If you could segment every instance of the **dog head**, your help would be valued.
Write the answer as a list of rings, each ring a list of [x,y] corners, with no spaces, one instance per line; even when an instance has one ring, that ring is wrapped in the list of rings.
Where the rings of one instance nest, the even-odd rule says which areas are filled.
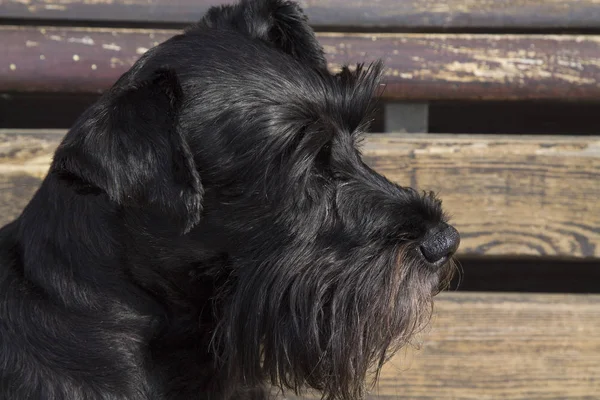
[[[355,399],[363,396],[368,372],[377,372],[390,355],[407,343],[429,318],[432,298],[451,278],[453,265],[450,259],[458,247],[458,233],[447,222],[438,199],[432,194],[423,195],[389,181],[362,161],[360,143],[368,130],[369,110],[382,67],[375,65],[344,70],[338,75],[322,75],[306,69],[295,79],[291,75],[272,77],[289,85],[278,94],[265,87],[264,102],[255,101],[241,112],[233,105],[217,118],[219,141],[209,140],[214,146],[200,153],[207,193],[206,224],[199,226],[219,250],[228,255],[231,263],[227,282],[217,291],[222,311],[215,334],[215,351],[230,369],[230,376],[252,382],[266,378],[281,386],[298,390],[305,385],[315,388],[332,398]]]
[[[198,65],[182,65],[186,106],[182,108],[181,127],[190,143],[205,189],[203,221],[191,233],[199,241],[228,257],[221,269],[200,270],[214,280],[212,349],[225,372],[227,384],[254,385],[266,380],[281,387],[296,390],[309,386],[332,398],[354,399],[363,397],[369,372],[378,372],[385,360],[406,343],[429,319],[433,295],[449,282],[454,268],[451,259],[459,244],[458,232],[448,224],[439,200],[432,194],[422,194],[387,180],[363,162],[359,146],[367,131],[382,72],[381,63],[353,68],[346,67],[338,74],[329,73],[317,41],[297,6],[281,1],[243,2],[239,5],[210,10],[206,18],[172,44],[190,53],[203,55],[194,60]]]

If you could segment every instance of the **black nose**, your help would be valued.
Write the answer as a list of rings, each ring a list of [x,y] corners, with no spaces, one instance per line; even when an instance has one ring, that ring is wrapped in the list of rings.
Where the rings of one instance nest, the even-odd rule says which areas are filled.
[[[457,230],[453,227],[445,223],[441,223],[428,231],[420,246],[420,249],[426,261],[437,267],[442,265],[455,253],[459,246],[460,242],[460,236]]]

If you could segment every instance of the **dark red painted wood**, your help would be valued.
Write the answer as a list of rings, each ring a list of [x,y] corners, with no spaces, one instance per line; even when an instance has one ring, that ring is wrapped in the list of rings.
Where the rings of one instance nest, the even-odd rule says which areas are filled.
[[[384,0],[374,1],[352,0],[302,0],[301,4],[310,18],[312,25],[319,27],[341,27],[421,29],[434,28],[459,28],[498,29],[502,28],[521,29],[556,28],[600,28],[600,4],[595,0],[481,0],[477,1],[457,0]],[[72,20],[186,23],[197,20],[210,5],[230,3],[235,0],[0,0],[0,16],[12,18]]]
[[[568,98],[594,100],[600,99],[600,36],[439,35],[417,34],[324,34],[318,35],[326,51],[332,71],[342,64],[369,61],[381,58],[386,62],[386,97],[411,100],[446,99],[563,99]],[[95,92],[105,90],[148,49],[174,35],[177,31],[74,28],[6,27],[0,27],[0,91],[46,91]]]

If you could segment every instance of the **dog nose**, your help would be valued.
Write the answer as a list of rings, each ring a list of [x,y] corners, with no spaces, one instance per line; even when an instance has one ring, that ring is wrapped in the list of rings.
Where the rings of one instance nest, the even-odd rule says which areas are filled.
[[[420,250],[426,261],[437,267],[441,266],[455,253],[459,246],[460,242],[460,236],[457,230],[453,227],[445,223],[441,223],[428,231],[420,246]]]

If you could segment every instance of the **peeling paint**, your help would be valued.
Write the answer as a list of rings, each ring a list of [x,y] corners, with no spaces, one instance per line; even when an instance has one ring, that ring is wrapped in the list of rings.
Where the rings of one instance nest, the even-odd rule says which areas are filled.
[[[592,78],[582,78],[584,77],[569,74],[555,73],[554,72],[554,77],[565,81],[571,84],[578,85],[592,84],[596,83],[596,80]]]
[[[583,65],[578,61],[568,60],[558,59],[556,62],[558,65],[577,69],[581,71],[585,70],[584,69]]]
[[[47,10],[60,11],[64,11],[68,8],[64,5],[54,4],[47,4],[43,7]]]
[[[124,63],[121,59],[114,57],[113,56],[110,60],[111,68],[117,68],[115,67],[120,66],[124,65]]]
[[[446,64],[440,63],[436,65],[428,62],[428,65],[437,66],[431,74],[424,71],[414,71],[418,75],[453,82],[491,82],[503,83],[512,82],[523,85],[526,79],[547,79],[556,78],[572,84],[593,84],[596,80],[592,78],[583,78],[580,73],[582,70],[581,63],[563,60],[559,65],[569,67],[566,71],[553,71],[552,62],[548,58],[547,54],[539,54],[534,51],[527,51],[523,49],[501,53],[497,51],[491,52],[467,46],[459,46],[447,44],[433,43],[429,42],[422,42],[428,46],[433,45],[448,53],[467,56],[470,60],[462,61],[457,60]],[[418,60],[413,57],[414,62]]]
[[[79,61],[80,59],[79,55],[75,54],[74,53],[73,57],[72,57],[75,62]]]
[[[11,71],[15,71],[17,68],[18,67],[14,64],[10,64],[9,68],[10,68]]]
[[[592,66],[600,69],[600,58],[596,58],[592,59],[586,58],[586,59],[580,60],[578,61],[582,64],[582,68],[584,66]]]
[[[594,35],[581,35],[588,39],[580,45],[575,45],[574,35],[563,35],[555,40],[553,35],[428,34],[376,34],[318,33],[331,64],[360,61],[367,57],[384,59],[389,69],[387,74],[394,77],[390,83],[398,82],[387,96],[409,97],[419,95],[420,88],[429,95],[442,97],[450,95],[462,98],[461,83],[473,84],[464,93],[465,97],[487,96],[491,98],[523,98],[527,97],[554,98],[568,93],[576,96],[590,98],[600,92],[600,56],[594,50],[600,48],[600,39]],[[91,61],[104,72],[109,65],[113,68],[128,66],[151,47],[150,35],[156,36],[155,45],[174,31],[111,28],[29,27],[0,27],[0,33],[16,31],[18,40],[14,45],[22,47],[19,51],[35,60],[42,53],[58,50],[56,60],[69,59],[76,52],[84,62],[82,67],[91,68]],[[415,81],[404,86],[402,79]],[[105,83],[99,83],[89,90],[94,90]],[[399,92],[403,87],[410,87],[409,91]],[[13,57],[10,61],[25,65]],[[91,48],[85,46],[96,46],[101,49]],[[54,44],[49,41],[64,42]]]
[[[91,46],[95,44],[94,40],[89,36],[85,36],[80,38],[74,37],[72,37],[67,40],[70,43],[77,43]]]
[[[121,46],[118,45],[114,43],[110,43],[108,44],[102,44],[102,48],[107,50],[116,51],[121,51]]]

